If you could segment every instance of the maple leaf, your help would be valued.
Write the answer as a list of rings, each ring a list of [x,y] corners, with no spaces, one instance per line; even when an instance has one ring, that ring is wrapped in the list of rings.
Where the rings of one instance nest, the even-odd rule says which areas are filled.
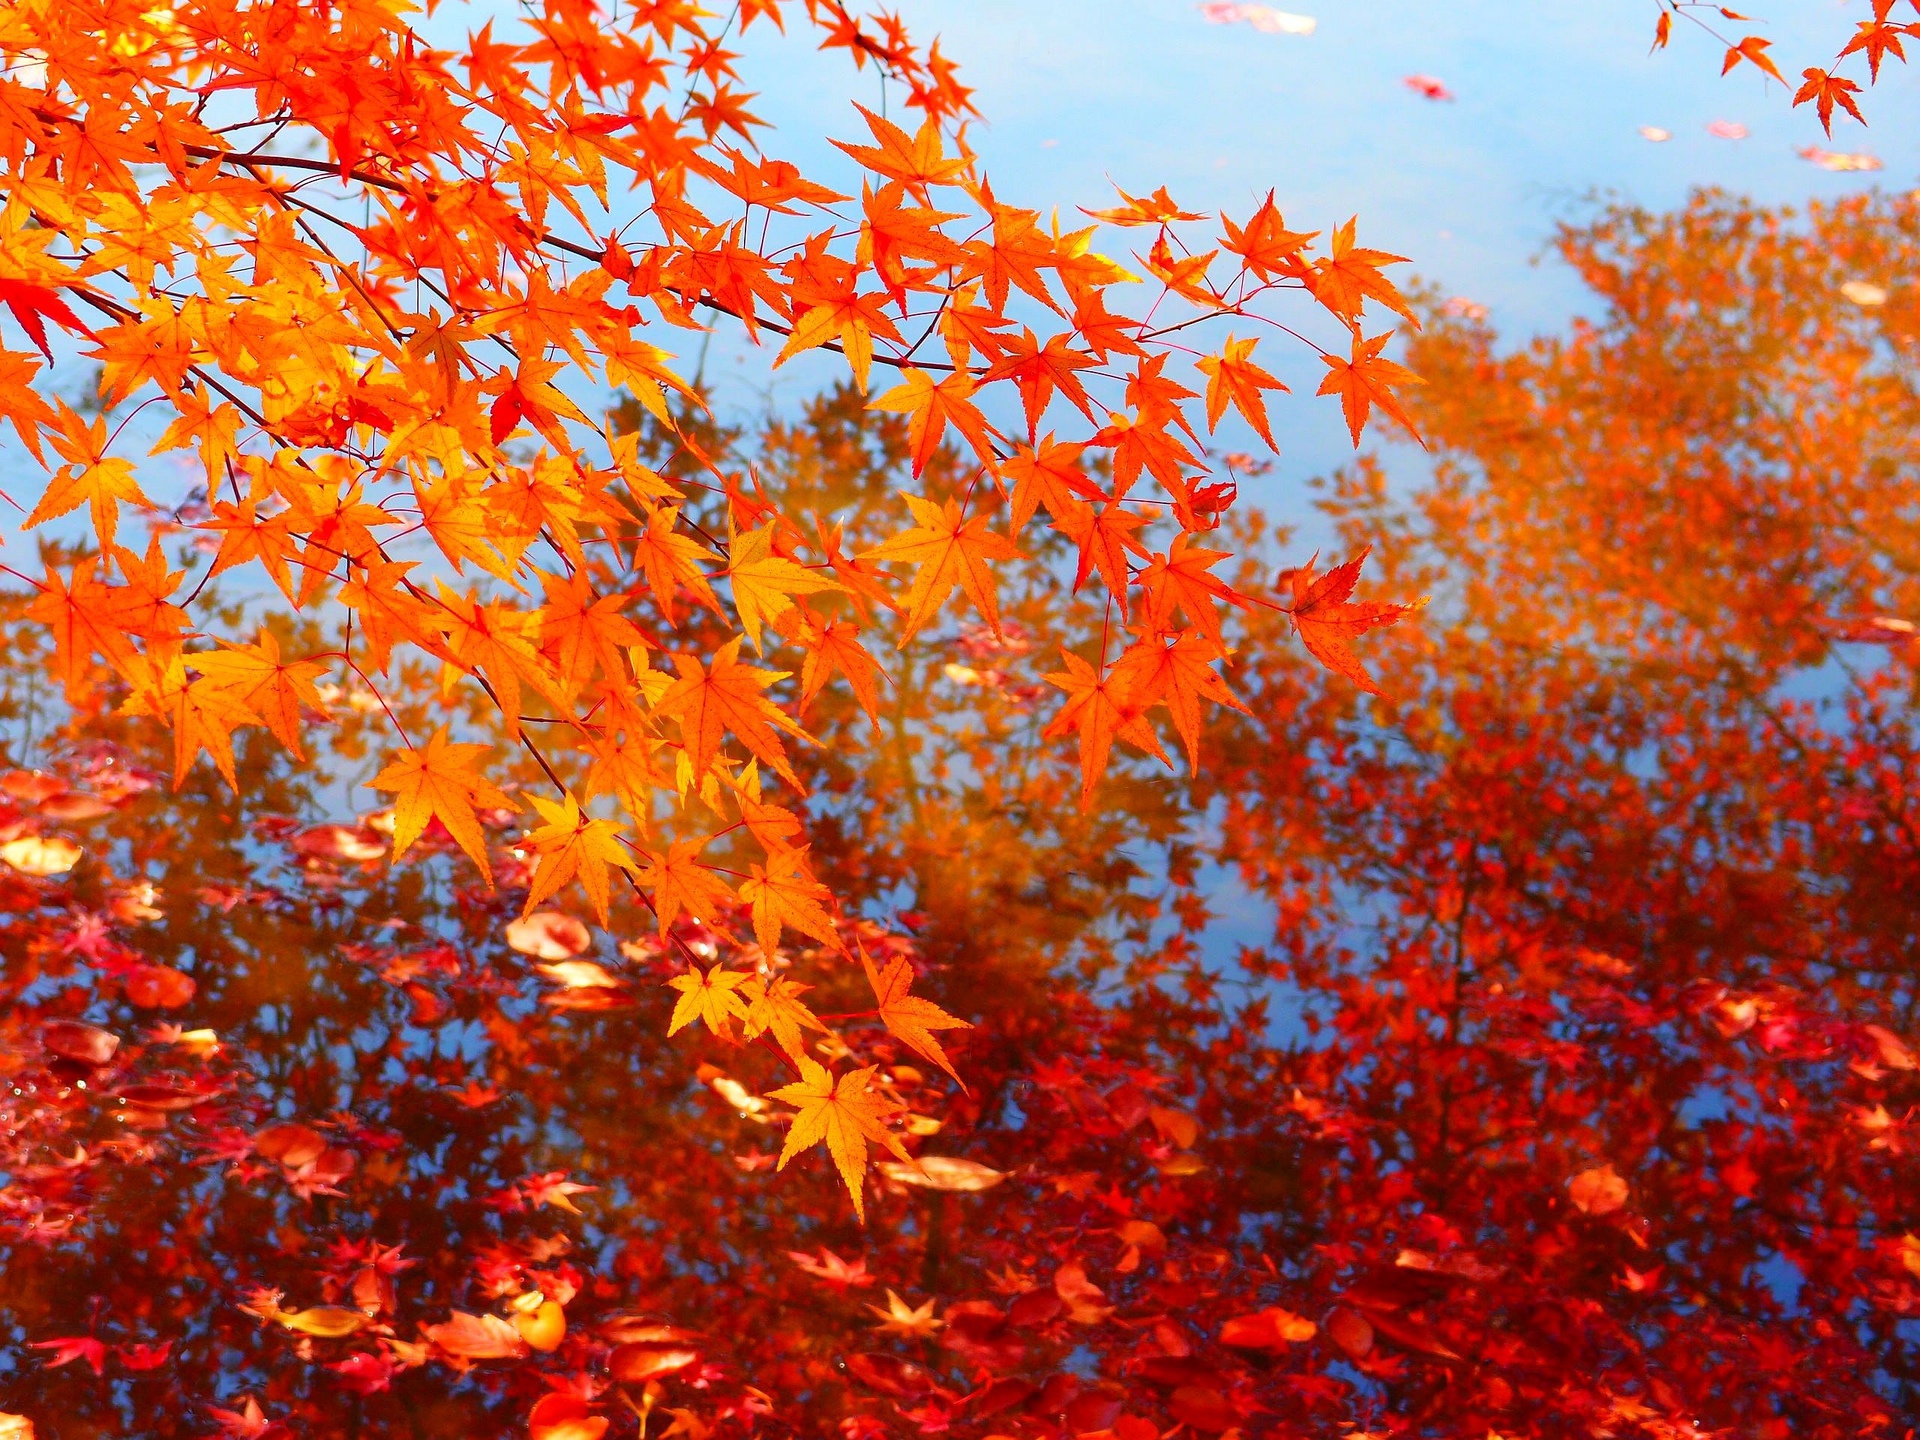
[[[493,884],[485,837],[475,814],[475,804],[507,810],[517,809],[512,801],[479,773],[479,761],[491,752],[484,744],[452,742],[444,725],[421,747],[405,751],[394,758],[369,784],[395,795],[393,853],[396,860],[420,837],[429,821],[437,818],[469,857],[478,865],[490,889]]]
[[[1154,554],[1139,575],[1139,583],[1148,595],[1148,621],[1157,628],[1167,628],[1176,605],[1196,622],[1217,647],[1224,646],[1217,601],[1244,606],[1248,603],[1226,583],[1210,573],[1212,567],[1228,557],[1228,552],[1204,549],[1192,544],[1189,533],[1176,534],[1167,554]]]
[[[876,332],[896,342],[902,338],[892,320],[880,308],[886,297],[875,292],[837,297],[811,306],[798,317],[774,363],[778,366],[795,355],[837,339],[861,393],[867,392],[873,356],[872,335]]]
[[[1860,89],[1857,83],[1815,67],[1803,70],[1803,83],[1792,100],[1795,106],[1814,101],[1817,116],[1826,134],[1830,137],[1833,110],[1836,104],[1860,122],[1867,123],[1854,97]]]
[[[104,453],[110,441],[104,415],[95,417],[91,425],[60,402],[58,408],[59,429],[47,436],[55,448],[69,463],[55,473],[37,504],[21,525],[28,529],[68,513],[86,503],[90,508],[94,529],[103,550],[113,547],[120,503],[152,506],[137,484],[131,461]]]
[[[205,676],[216,686],[233,693],[242,707],[253,710],[296,759],[305,759],[300,743],[300,707],[304,704],[316,710],[324,709],[313,680],[328,668],[317,660],[283,662],[276,636],[263,627],[257,644],[250,646],[222,642],[222,650],[185,655],[185,665]]]
[[[859,641],[860,627],[845,620],[824,621],[803,609],[798,642],[805,650],[797,709],[802,714],[836,671],[845,676],[862,708],[875,727],[879,729],[877,679],[884,673]]]
[[[567,697],[576,694],[597,669],[609,682],[623,683],[627,678],[621,652],[646,644],[643,635],[621,612],[633,597],[623,593],[596,595],[589,576],[581,569],[564,578],[539,571],[548,602],[540,612],[539,630],[542,649],[553,657],[557,693]]]
[[[703,839],[672,841],[665,852],[649,850],[642,853],[647,867],[636,876],[641,884],[652,891],[653,908],[662,935],[683,910],[700,921],[713,916],[733,897],[730,888],[716,872],[696,862],[707,841]]]
[[[556,704],[564,706],[567,698],[529,636],[534,620],[507,603],[484,603],[475,597],[463,596],[436,581],[442,613],[439,624],[453,658],[463,670],[483,674],[503,716],[509,737],[519,736],[523,679]],[[606,623],[606,612],[580,611],[576,599],[572,628],[588,632],[578,638],[583,642],[593,638],[587,617]],[[556,624],[566,625],[565,613]]]
[[[858,1218],[864,1223],[863,1181],[870,1142],[883,1145],[903,1161],[912,1159],[883,1122],[899,1108],[872,1090],[871,1083],[878,1067],[852,1069],[836,1079],[826,1067],[805,1056],[798,1061],[802,1079],[770,1092],[769,1097],[797,1108],[776,1167],[782,1170],[795,1155],[824,1142],[848,1190]]]
[[[756,976],[743,989],[749,1007],[742,1027],[745,1037],[750,1041],[770,1031],[786,1055],[797,1065],[805,1055],[803,1029],[825,1031],[826,1027],[799,997],[808,987],[786,978]]]
[[[1082,774],[1081,809],[1090,808],[1093,789],[1106,767],[1114,737],[1122,738],[1171,765],[1155,733],[1144,717],[1146,706],[1135,698],[1127,676],[1100,672],[1078,656],[1063,650],[1064,671],[1047,674],[1047,681],[1068,692],[1068,702],[1042,732],[1045,739],[1077,732],[1079,739],[1079,761]]]
[[[676,532],[679,511],[663,506],[650,514],[645,532],[633,538],[634,566],[646,574],[650,587],[668,625],[675,624],[673,601],[682,588],[717,614],[724,613],[697,561],[718,561],[720,557],[691,538]]]
[[[1136,705],[1165,704],[1188,753],[1190,768],[1197,774],[1202,699],[1250,714],[1213,665],[1224,656],[1219,644],[1209,635],[1189,630],[1177,636],[1170,646],[1161,633],[1148,633],[1122,654],[1113,667],[1114,689]]]
[[[730,561],[725,574],[731,583],[733,599],[740,622],[758,651],[763,649],[761,626],[775,621],[794,608],[791,596],[845,590],[838,581],[773,552],[775,527],[770,525],[735,536],[729,546]]]
[[[996,589],[989,561],[1020,558],[1020,550],[1009,538],[989,530],[985,514],[966,519],[960,501],[949,499],[941,505],[923,497],[902,496],[918,525],[861,554],[860,559],[911,563],[918,566],[907,601],[907,616],[899,644],[903,649],[923,626],[936,617],[957,584],[998,636],[1000,629]]]
[[[778,737],[780,731],[807,738],[795,720],[765,699],[761,692],[792,672],[764,670],[738,663],[737,656],[742,637],[737,636],[714,654],[710,664],[704,667],[696,656],[677,654],[672,658],[680,676],[661,698],[654,712],[662,718],[677,719],[695,781],[708,773],[727,733],[735,734],[750,751],[798,788],[804,789],[792,771]]]
[[[1120,609],[1123,624],[1129,616],[1131,571],[1127,558],[1129,553],[1145,558],[1148,553],[1131,533],[1149,522],[1149,515],[1114,503],[1097,508],[1068,498],[1063,501],[1065,508],[1050,526],[1073,538],[1080,551],[1072,589],[1077,592],[1096,568]]]
[[[0,279],[0,302],[5,304],[21,327],[51,364],[54,358],[49,346],[44,319],[51,319],[67,330],[94,338],[94,332],[81,322],[55,290],[16,279]]]
[[[925,120],[914,137],[909,138],[903,128],[855,103],[880,145],[862,146],[836,140],[830,142],[874,172],[904,183],[924,205],[927,201],[927,186],[953,184],[971,162],[969,155],[944,156],[940,126],[930,117]]]
[[[1290,612],[1295,630],[1310,653],[1325,667],[1346,677],[1371,694],[1382,694],[1350,650],[1348,642],[1371,629],[1391,625],[1422,606],[1425,600],[1409,604],[1350,601],[1368,552],[1365,548],[1357,556],[1316,579],[1313,574],[1316,557],[1291,576],[1293,603]]]
[[[801,1270],[844,1292],[847,1288],[859,1288],[874,1283],[874,1277],[866,1271],[864,1258],[848,1262],[829,1249],[822,1247],[817,1258],[805,1252],[789,1251],[787,1256]]]
[[[776,950],[783,925],[809,934],[831,946],[840,945],[836,925],[824,905],[831,903],[831,894],[805,871],[804,851],[783,849],[770,854],[767,866],[752,865],[750,878],[741,884],[741,896],[751,907],[756,939],[764,953],[771,956]]]
[[[1016,536],[1025,526],[1038,505],[1044,504],[1049,514],[1058,520],[1072,507],[1075,500],[1099,500],[1105,495],[1087,474],[1079,459],[1087,447],[1082,443],[1057,442],[1051,432],[1033,446],[1023,445],[998,468],[1002,477],[1013,480],[1011,530]]]
[[[1124,203],[1121,207],[1103,210],[1081,209],[1084,214],[1120,226],[1164,225],[1178,221],[1194,221],[1204,218],[1203,213],[1183,211],[1170,197],[1167,187],[1162,186],[1149,197],[1135,197],[1116,186],[1116,190]]]
[[[1759,36],[1748,36],[1728,48],[1724,56],[1721,74],[1725,75],[1742,62],[1747,62],[1784,84],[1785,79],[1765,51],[1771,47],[1771,42]]]
[[[552,378],[564,368],[561,362],[523,359],[515,373],[501,369],[487,388],[500,392],[490,412],[490,437],[496,446],[504,442],[524,418],[557,449],[569,449],[564,429],[559,423],[562,418],[585,423],[587,418],[573,401],[551,384]]]
[[[183,394],[174,401],[176,415],[149,453],[155,455],[191,444],[196,447],[211,485],[217,484],[228,463],[238,456],[237,437],[242,416],[234,406],[224,401],[210,406],[203,393]]]
[[[610,897],[609,866],[633,870],[636,866],[617,837],[624,826],[614,821],[592,818],[584,814],[571,791],[566,791],[559,805],[531,794],[528,798],[547,824],[529,833],[526,842],[540,857],[522,913],[529,914],[544,900],[576,877],[586,893],[603,928],[608,919]]]
[[[89,1335],[53,1339],[31,1344],[29,1348],[53,1352],[45,1362],[46,1368],[55,1368],[80,1360],[86,1361],[97,1376],[103,1373],[107,1347],[95,1337]]]
[[[1380,352],[1396,333],[1389,331],[1366,340],[1355,332],[1351,362],[1330,354],[1321,355],[1329,370],[1316,393],[1322,395],[1339,394],[1355,448],[1372,406],[1376,403],[1404,426],[1417,442],[1425,444],[1391,387],[1422,383],[1421,378],[1397,363],[1381,358]]]
[[[1203,357],[1196,366],[1211,378],[1205,395],[1209,433],[1213,431],[1230,401],[1273,451],[1278,451],[1270,430],[1262,389],[1288,390],[1283,383],[1248,358],[1258,342],[1256,337],[1237,341],[1229,334],[1219,355]]]
[[[175,755],[174,790],[180,789],[193,762],[203,750],[210,755],[229,787],[238,792],[231,735],[240,725],[261,723],[260,718],[236,694],[208,681],[189,681],[182,655],[174,651],[161,658],[146,654],[131,663],[132,690],[122,707],[122,713],[163,718],[172,730]]]
[[[1243,266],[1263,281],[1270,281],[1281,275],[1303,276],[1308,272],[1300,255],[1318,236],[1319,232],[1289,232],[1275,204],[1275,194],[1271,189],[1260,207],[1242,228],[1229,218],[1222,216],[1224,230],[1223,249],[1241,257]]]
[[[917,367],[905,367],[902,383],[869,402],[868,408],[910,415],[909,438],[913,476],[917,479],[936,450],[949,421],[967,439],[983,463],[992,463],[994,456],[992,438],[997,434],[969,398],[975,391],[975,381],[961,370],[936,383],[928,373]]]
[[[88,689],[89,659],[96,654],[123,671],[132,665],[137,653],[124,627],[126,615],[117,598],[119,591],[94,578],[100,557],[92,554],[79,560],[67,578],[50,568],[40,593],[28,607],[27,615],[53,634],[56,651],[56,668],[62,677],[69,699],[78,700]]]
[[[57,414],[31,386],[41,367],[40,362],[27,355],[0,349],[0,416],[11,422],[18,436],[42,466],[46,464],[41,442],[41,430],[57,424]]]
[[[1366,299],[1371,298],[1402,315],[1417,328],[1419,323],[1396,288],[1380,272],[1380,266],[1405,262],[1405,257],[1354,245],[1357,217],[1334,230],[1330,255],[1313,262],[1312,292],[1329,310],[1356,327]]]
[[[879,1324],[874,1327],[884,1333],[897,1335],[905,1339],[924,1339],[933,1337],[946,1323],[934,1317],[935,1301],[931,1299],[918,1307],[911,1307],[890,1288],[886,1292],[889,1305],[885,1310],[871,1304],[864,1308],[879,1318]]]
[[[704,1023],[708,1030],[724,1039],[731,1040],[731,1020],[745,1017],[749,1011],[738,990],[756,977],[749,972],[728,970],[717,964],[704,973],[695,968],[666,982],[680,993],[670,1020],[668,1033],[670,1037],[697,1019]]]
[[[890,1032],[915,1051],[934,1063],[965,1087],[946,1053],[932,1032],[945,1029],[972,1028],[971,1024],[947,1013],[932,1001],[909,994],[914,976],[912,964],[905,956],[895,956],[883,972],[877,970],[863,945],[858,951],[869,982],[876,998],[878,1013]]]

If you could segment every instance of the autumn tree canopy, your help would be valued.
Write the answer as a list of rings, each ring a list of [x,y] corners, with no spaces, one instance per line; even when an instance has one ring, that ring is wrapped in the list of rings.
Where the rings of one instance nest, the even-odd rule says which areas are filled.
[[[1887,1433],[1915,1399],[1901,1321],[1920,1301],[1920,1226],[1906,1214],[1913,935],[1911,296],[1862,309],[1838,285],[1912,271],[1913,204],[1867,202],[1798,218],[1708,196],[1677,217],[1614,213],[1562,237],[1603,317],[1521,352],[1406,299],[1352,222],[1289,230],[1276,196],[1238,217],[1127,195],[1077,229],[999,203],[964,139],[970,96],[939,49],[835,3],[545,7],[472,34],[390,4],[47,4],[0,15],[0,367],[33,564],[13,553],[7,627],[0,1230],[13,1283],[1,1408],[52,1435],[1064,1435],[1250,1434]],[[1303,563],[1236,494],[1259,464],[1208,447],[1226,414],[1275,445],[1261,341],[1314,346],[1356,441],[1376,409],[1426,438],[1435,476],[1415,492],[1370,454],[1322,497],[1346,544],[1329,564]],[[850,109],[843,171],[804,178],[746,106],[729,47],[804,43],[881,72],[906,118]],[[760,341],[770,366],[826,348],[847,370],[804,414],[731,431],[674,354],[712,325]],[[1273,923],[1223,968],[1212,928],[1226,875]],[[55,361],[97,364],[97,395],[59,392]],[[1873,67],[1907,30],[1876,6]]]

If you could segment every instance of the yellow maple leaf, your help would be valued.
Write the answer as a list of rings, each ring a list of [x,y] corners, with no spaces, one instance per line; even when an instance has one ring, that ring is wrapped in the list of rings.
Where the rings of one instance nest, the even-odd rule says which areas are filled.
[[[652,891],[653,908],[662,934],[683,910],[701,920],[711,917],[717,908],[732,898],[728,885],[713,871],[698,863],[696,858],[707,842],[703,839],[672,841],[665,852],[650,850],[643,852],[647,867],[638,876],[640,883]]]
[[[804,1056],[797,1061],[802,1079],[771,1092],[770,1097],[798,1107],[776,1167],[781,1170],[796,1155],[817,1144],[825,1143],[851,1196],[857,1216],[864,1222],[863,1185],[869,1142],[881,1143],[905,1162],[911,1159],[900,1143],[884,1126],[884,1119],[898,1108],[871,1090],[871,1079],[878,1067],[862,1067],[835,1078],[826,1067]]]
[[[789,979],[754,976],[742,990],[749,1003],[743,1026],[745,1037],[750,1041],[769,1031],[786,1054],[797,1064],[805,1058],[803,1029],[825,1031],[826,1027],[799,997],[807,987]]]
[[[911,1307],[890,1288],[887,1291],[888,1305],[886,1309],[871,1305],[866,1306],[869,1312],[879,1317],[880,1322],[875,1328],[884,1333],[896,1334],[904,1338],[929,1338],[946,1324],[934,1317],[935,1300],[930,1300],[918,1307]]]
[[[717,964],[704,973],[695,968],[668,981],[669,986],[681,992],[670,1019],[668,1035],[673,1035],[697,1019],[717,1035],[731,1040],[731,1019],[746,1017],[748,1010],[739,993],[740,987],[755,978],[750,972],[730,971]]]
[[[529,914],[543,901],[576,877],[585,890],[603,927],[607,923],[610,899],[610,866],[633,870],[635,866],[618,837],[624,826],[614,821],[591,818],[583,813],[572,791],[567,791],[559,804],[534,796],[528,797],[547,824],[531,832],[525,841],[541,856],[522,914]]]
[[[725,576],[730,580],[735,607],[742,626],[758,650],[763,650],[762,627],[794,608],[790,596],[844,590],[840,583],[772,551],[775,529],[771,524],[736,536],[729,547],[730,563]]]

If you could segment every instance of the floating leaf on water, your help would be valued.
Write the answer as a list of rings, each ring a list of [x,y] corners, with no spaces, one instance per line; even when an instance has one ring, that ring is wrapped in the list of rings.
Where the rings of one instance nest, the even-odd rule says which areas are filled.
[[[935,1190],[972,1193],[994,1188],[1007,1178],[1007,1172],[998,1171],[978,1162],[958,1157],[924,1156],[916,1162],[884,1161],[878,1163],[878,1169],[890,1179],[900,1184]]]
[[[40,878],[63,873],[71,869],[83,853],[81,847],[61,837],[44,837],[27,835],[0,844],[0,859],[21,873]]]

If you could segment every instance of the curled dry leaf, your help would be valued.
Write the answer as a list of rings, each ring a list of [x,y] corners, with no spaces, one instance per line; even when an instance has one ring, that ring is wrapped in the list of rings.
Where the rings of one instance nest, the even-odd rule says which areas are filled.
[[[598,1328],[603,1338],[615,1346],[626,1345],[683,1348],[697,1348],[704,1338],[697,1332],[667,1324],[649,1317],[620,1312],[616,1312],[601,1321]]]
[[[1312,1321],[1279,1307],[1271,1307],[1254,1313],[1228,1319],[1223,1326],[1220,1337],[1222,1343],[1236,1348],[1279,1351],[1289,1344],[1311,1340],[1319,1329]]]
[[[297,1123],[287,1122],[268,1126],[255,1134],[252,1142],[255,1153],[291,1169],[297,1169],[317,1159],[328,1148],[325,1137],[310,1127]]]
[[[529,1313],[514,1315],[511,1323],[530,1348],[541,1353],[549,1353],[558,1348],[566,1335],[567,1325],[564,1308],[557,1302],[548,1298]]]
[[[370,1318],[361,1311],[337,1306],[319,1306],[293,1312],[276,1312],[273,1318],[285,1328],[315,1338],[330,1339],[343,1338],[356,1333],[370,1323]]]
[[[583,960],[569,960],[551,964],[535,965],[536,972],[570,990],[589,989],[601,989],[616,990],[625,988],[625,981],[595,962]]]
[[[889,1179],[901,1184],[935,1190],[972,1193],[994,1188],[1007,1178],[1007,1172],[998,1171],[978,1162],[958,1157],[924,1156],[915,1161],[880,1161],[876,1167]]]
[[[1187,1386],[1176,1389],[1169,1400],[1169,1408],[1175,1419],[1203,1434],[1221,1434],[1234,1428],[1240,1418],[1237,1410],[1221,1391],[1210,1387]]]
[[[1597,1217],[1617,1211],[1625,1204],[1628,1193],[1627,1182],[1609,1165],[1584,1170],[1567,1181],[1571,1201],[1582,1213]]]
[[[506,926],[505,937],[509,946],[516,951],[542,961],[565,961],[583,954],[593,945],[591,933],[582,922],[559,911],[544,910],[514,919]]]
[[[594,1415],[585,1401],[576,1396],[557,1392],[544,1395],[534,1406],[528,1419],[529,1440],[601,1440],[609,1424],[608,1418]]]
[[[58,776],[38,770],[15,769],[0,777],[0,790],[12,798],[28,805],[37,805],[68,790],[66,782]]]
[[[44,837],[28,835],[15,838],[0,845],[0,859],[17,871],[38,878],[43,878],[71,870],[82,854],[81,847],[61,837]]]
[[[362,863],[377,861],[387,855],[387,846],[377,833],[364,827],[324,824],[307,828],[296,833],[289,842],[295,853],[306,859]]]
[[[676,1374],[697,1364],[700,1358],[699,1350],[675,1346],[629,1343],[618,1346],[609,1358],[609,1373],[616,1382],[637,1385]]]
[[[528,1348],[518,1330],[506,1320],[491,1314],[475,1315],[455,1310],[447,1322],[422,1327],[422,1334],[444,1353],[466,1359],[497,1359],[523,1357]]]
[[[123,982],[126,995],[131,1004],[144,1008],[178,1008],[192,1001],[197,988],[194,980],[179,970],[163,965],[139,965],[127,972]]]
[[[37,807],[41,816],[59,823],[75,823],[95,819],[113,813],[114,807],[100,797],[76,792],[64,792],[43,802]]]
[[[61,1058],[93,1066],[104,1066],[112,1060],[120,1043],[119,1037],[97,1027],[80,1022],[67,1020],[51,1020],[42,1025],[40,1035],[41,1045],[50,1053]]]

